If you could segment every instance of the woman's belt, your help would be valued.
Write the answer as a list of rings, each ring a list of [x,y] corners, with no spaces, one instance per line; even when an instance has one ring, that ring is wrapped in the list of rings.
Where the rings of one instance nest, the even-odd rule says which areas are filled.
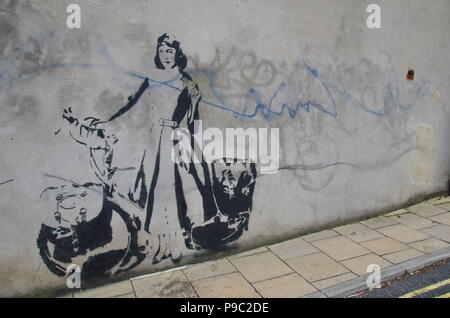
[[[162,126],[166,126],[174,128],[177,128],[179,126],[177,122],[175,121],[162,118],[161,117],[158,121],[158,123]]]

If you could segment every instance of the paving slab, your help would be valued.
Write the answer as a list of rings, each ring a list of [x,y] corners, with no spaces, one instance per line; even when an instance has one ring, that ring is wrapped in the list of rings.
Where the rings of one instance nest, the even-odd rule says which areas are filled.
[[[435,238],[432,238],[409,244],[409,246],[414,248],[424,253],[430,253],[434,251],[442,249],[450,246],[449,244],[445,242]]]
[[[270,252],[262,253],[230,260],[233,264],[238,270],[248,281],[252,283],[288,274],[293,272],[293,270],[276,256]]]
[[[74,294],[74,298],[109,298],[126,294],[133,293],[133,288],[130,281],[126,281],[120,282],[88,290],[75,292]]]
[[[267,280],[253,284],[257,291],[265,298],[296,298],[318,291],[314,287],[296,273],[292,273],[284,276]]]
[[[211,277],[217,276],[237,271],[235,267],[226,259],[218,259],[220,260],[206,262],[192,265],[190,265],[186,268],[183,271],[187,278],[191,281]]]
[[[354,273],[360,276],[368,274],[367,269],[368,266],[373,264],[377,265],[381,268],[386,268],[392,265],[390,262],[375,254],[368,254],[351,259],[340,262],[342,264]]]
[[[254,249],[243,252],[233,255],[231,255],[227,257],[229,259],[233,259],[248,256],[265,252],[266,252],[270,251],[265,247],[260,247],[255,249]]]
[[[319,232],[318,232],[302,236],[301,238],[308,242],[312,242],[318,240],[324,239],[332,237],[339,236],[339,233],[336,232],[332,230],[324,230]]]
[[[401,215],[400,214],[411,212],[406,209],[400,209],[386,214],[384,215],[388,217],[391,216]]]
[[[450,226],[440,224],[430,228],[424,229],[421,231],[431,236],[435,237],[444,241],[448,243],[450,243]]]
[[[362,242],[375,239],[385,237],[378,232],[377,232],[359,223],[352,223],[354,224],[349,224],[337,227],[333,229],[337,232],[356,242]]]
[[[426,209],[434,207],[433,206],[425,202],[421,202],[421,203],[410,206],[406,208],[409,211],[415,213],[421,210]]]
[[[412,248],[409,249],[405,250],[385,255],[383,257],[389,261],[394,264],[397,264],[423,255],[424,254]]]
[[[439,206],[434,206],[428,205],[426,206],[416,210],[414,210],[410,211],[420,216],[427,218],[441,214],[447,212],[447,210]]]
[[[445,196],[447,197],[436,197],[431,199],[425,202],[432,205],[438,205],[448,203],[450,203],[450,196]]]
[[[349,272],[346,268],[337,262],[327,255],[321,252],[317,253],[296,257],[285,261],[299,274],[304,278],[310,282],[314,282],[332,277]]]
[[[414,229],[421,229],[433,226],[435,225],[434,223],[426,218],[417,215],[412,213],[406,213],[408,214],[403,214],[395,216],[391,216],[390,219],[398,222]]]
[[[370,253],[370,251],[360,245],[349,239],[343,236],[340,236],[312,242],[313,245],[333,258],[338,261],[340,261]]]
[[[326,279],[318,281],[312,283],[316,288],[320,290],[336,285],[355,278],[358,277],[353,273],[349,272],[344,274],[343,274]]]
[[[194,288],[200,298],[261,298],[260,294],[257,293],[255,289],[241,274],[236,272],[215,277],[203,279],[192,282]]]
[[[379,255],[383,255],[399,251],[410,248],[408,246],[397,241],[392,238],[388,237],[384,237],[384,238],[369,241],[365,242],[362,242],[361,245],[375,253]]]
[[[448,212],[433,217],[429,217],[431,218],[429,219],[439,223],[447,225],[450,225],[450,212]]]
[[[197,296],[190,283],[181,270],[174,271],[132,280],[132,284],[137,298],[192,298]]]
[[[402,243],[411,243],[417,241],[423,240],[429,237],[429,236],[417,230],[413,229],[401,224],[391,226],[382,228],[377,230],[378,231],[385,235],[393,238],[398,241]]]
[[[388,217],[380,216],[378,217],[373,218],[363,221],[360,222],[360,223],[372,229],[376,229],[392,225],[396,224],[398,223],[394,220],[389,219]]]
[[[448,211],[450,211],[450,202],[448,203],[446,203],[437,205],[435,206],[443,209],[444,209]]]
[[[268,246],[269,249],[279,257],[282,259],[286,259],[318,252],[318,249],[312,245],[301,238],[298,238]]]

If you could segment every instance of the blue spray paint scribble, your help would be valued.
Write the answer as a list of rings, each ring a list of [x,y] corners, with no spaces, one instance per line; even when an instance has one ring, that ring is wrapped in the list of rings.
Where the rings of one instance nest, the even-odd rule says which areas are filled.
[[[392,90],[392,82],[387,82],[384,92],[385,102],[390,102],[391,106],[377,111],[369,108],[363,103],[355,98],[344,85],[341,81],[334,83],[326,79],[317,68],[312,66],[306,59],[302,59],[302,64],[313,79],[318,81],[323,88],[330,102],[328,107],[323,104],[317,103],[313,101],[300,101],[296,103],[292,102],[293,98],[289,85],[285,82],[281,82],[271,97],[268,104],[263,103],[263,94],[255,88],[250,88],[245,95],[242,110],[243,108],[243,112],[235,111],[236,108],[226,107],[225,110],[230,111],[238,117],[247,118],[251,118],[255,117],[260,113],[264,119],[269,120],[273,115],[282,116],[286,111],[291,118],[295,118],[301,110],[309,113],[314,108],[325,114],[334,118],[338,117],[337,105],[336,101],[337,97],[341,97],[344,101],[350,102],[353,106],[369,114],[379,117],[384,117],[391,114],[394,106],[404,111],[413,108],[422,97],[428,96],[432,96],[428,87],[434,82],[426,80],[421,83],[416,91],[413,102],[408,105],[402,105]],[[209,80],[209,87],[214,97],[222,103],[221,107],[215,104],[210,106],[222,108],[226,103],[224,98],[218,92],[214,84],[216,79],[217,74],[209,70],[201,69],[190,73],[199,73],[205,75]],[[337,59],[327,48],[320,46],[316,46],[326,54],[333,60],[332,67],[337,73],[337,78],[343,78],[338,66],[339,64]],[[273,111],[273,102],[280,92],[284,92],[287,96],[281,106],[281,111]],[[388,76],[391,80],[397,78],[395,71],[391,66]],[[254,106],[250,105],[253,100]],[[307,45],[305,52],[309,47]]]
[[[0,186],[6,184],[10,182],[15,181],[15,179],[10,179],[3,182],[0,182]]]
[[[254,118],[260,114],[263,119],[268,120],[275,116],[283,116],[286,112],[292,118],[296,118],[300,111],[309,112],[315,109],[334,118],[338,117],[336,97],[340,97],[349,102],[355,107],[369,114],[379,117],[384,117],[390,114],[392,109],[387,108],[379,110],[373,110],[352,96],[342,83],[333,83],[322,76],[320,70],[303,59],[303,65],[313,79],[318,81],[323,88],[329,101],[329,106],[308,100],[294,103],[289,85],[282,81],[271,97],[268,103],[263,103],[264,95],[255,88],[250,88],[245,95],[242,107],[236,107],[236,105],[229,105],[213,85],[215,78],[214,72],[207,70],[196,70],[195,73],[207,75],[209,82],[209,87],[213,94],[220,104],[203,99],[200,101],[204,104],[233,114],[238,118]],[[12,85],[15,81],[29,77],[40,72],[54,69],[71,67],[80,68],[101,68],[114,71],[119,77],[114,76],[113,80],[120,82],[127,88],[136,89],[136,87],[125,83],[122,79],[123,75],[139,79],[147,79],[152,83],[148,89],[152,89],[156,87],[165,86],[176,90],[180,90],[175,86],[171,84],[176,78],[163,82],[155,80],[148,76],[125,70],[118,65],[112,57],[106,44],[100,44],[100,53],[106,64],[76,63],[64,63],[42,66],[26,73],[22,73],[8,79],[6,70],[0,70],[0,90]],[[393,107],[397,107],[402,110],[407,110],[415,106],[422,97],[431,96],[425,89],[434,82],[424,80],[416,92],[414,100],[410,105],[401,105],[388,82],[384,95]],[[17,59],[24,56],[29,50],[26,45],[13,50],[15,53],[3,59],[7,65],[15,67]],[[34,43],[41,45],[46,41],[58,37],[64,37],[71,34],[64,31],[51,31],[45,34],[38,36]],[[275,99],[282,92],[287,95],[281,106],[281,110],[277,111],[273,109],[273,103]],[[333,68],[340,74],[337,60],[328,49],[320,47],[333,59]],[[94,33],[89,33],[99,41],[101,35]],[[391,69],[391,75],[395,76],[395,72]],[[235,109],[242,109],[241,112]]]

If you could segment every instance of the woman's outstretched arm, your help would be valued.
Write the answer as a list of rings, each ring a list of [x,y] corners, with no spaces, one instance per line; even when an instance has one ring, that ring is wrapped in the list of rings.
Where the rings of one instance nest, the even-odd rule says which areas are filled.
[[[128,104],[121,108],[118,112],[113,115],[107,120],[108,122],[113,120],[119,117],[128,111],[136,104],[139,99],[149,86],[149,81],[147,77],[144,82],[141,85],[139,89],[134,96],[130,96],[128,99]]]

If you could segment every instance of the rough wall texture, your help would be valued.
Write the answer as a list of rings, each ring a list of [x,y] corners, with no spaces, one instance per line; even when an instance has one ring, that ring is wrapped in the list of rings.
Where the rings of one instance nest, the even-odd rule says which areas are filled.
[[[192,0],[76,1],[81,7],[81,29],[68,29],[66,8],[75,0],[23,1],[0,0],[0,211],[0,296],[22,295],[66,287],[65,269],[71,264],[80,264],[83,282],[134,275],[192,261],[197,256],[213,256],[226,249],[242,249],[397,207],[416,197],[444,190],[450,171],[450,113],[449,109],[450,75],[450,3],[446,0],[377,1],[382,9],[382,29],[366,28],[366,7],[370,2],[358,0],[254,0]],[[201,118],[203,128],[279,128],[279,170],[273,174],[261,173],[260,164],[237,159],[230,163],[172,163],[169,150],[176,143],[169,134],[178,125],[192,132],[192,122]],[[410,65],[415,69],[414,81],[405,80]],[[177,42],[171,36],[159,38],[166,33],[175,34]]]

